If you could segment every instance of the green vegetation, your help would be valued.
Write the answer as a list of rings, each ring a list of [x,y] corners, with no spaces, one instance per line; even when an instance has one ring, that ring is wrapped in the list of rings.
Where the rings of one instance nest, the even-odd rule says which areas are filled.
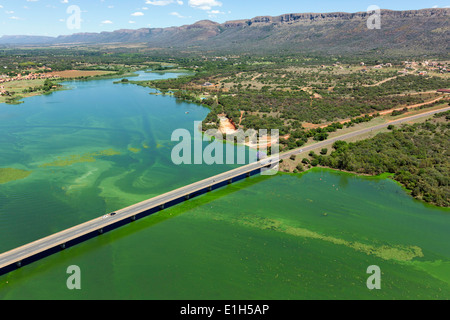
[[[349,144],[340,140],[333,145],[334,150],[330,156],[320,156],[314,155],[314,160],[321,165],[337,169],[367,174],[375,175],[388,172],[394,174],[393,178],[407,188],[415,198],[440,206],[450,207],[450,160],[449,156],[450,144],[450,112],[438,115],[434,120],[412,125],[405,125],[388,133],[382,133],[371,139]]]
[[[125,73],[131,70],[135,70],[149,68],[155,63],[153,58],[146,54],[132,53],[125,53],[120,50],[97,49],[93,50],[85,48],[78,48],[32,48],[28,49],[24,48],[0,48],[0,64],[3,68],[1,72],[9,76],[25,75],[33,71],[36,73],[46,73],[54,71],[77,70],[104,71],[111,71],[117,73]]]
[[[197,71],[194,75],[169,80],[136,82],[140,85],[159,89],[162,93],[173,92],[174,96],[180,99],[206,105],[212,110],[204,123],[214,123],[218,126],[217,115],[224,114],[244,129],[279,129],[281,134],[286,134],[300,128],[302,123],[320,124],[356,118],[362,122],[371,120],[370,116],[360,117],[367,114],[376,114],[381,111],[423,103],[439,96],[431,91],[448,86],[448,77],[436,74],[424,76],[416,74],[398,75],[398,71],[404,68],[401,61],[393,61],[393,66],[382,70],[370,69],[366,72],[361,72],[361,68],[352,61],[342,58],[342,63],[331,60],[325,61],[319,57],[302,57],[287,56],[281,57],[267,56],[265,57],[242,57],[223,60],[200,60],[178,61],[183,67]],[[318,132],[316,140],[320,141],[326,137]],[[241,111],[245,112],[241,122]],[[348,126],[359,122],[354,121]]]
[[[7,104],[14,105],[22,104],[24,102],[19,100],[23,99],[23,96],[17,95],[12,95],[14,96],[10,96],[5,99],[5,103]]]
[[[43,82],[45,83],[41,86],[34,87],[30,87],[27,89],[25,89],[21,92],[25,93],[29,93],[43,91],[41,92],[47,93],[55,89],[61,88],[62,86],[56,82],[49,79],[47,79]]]

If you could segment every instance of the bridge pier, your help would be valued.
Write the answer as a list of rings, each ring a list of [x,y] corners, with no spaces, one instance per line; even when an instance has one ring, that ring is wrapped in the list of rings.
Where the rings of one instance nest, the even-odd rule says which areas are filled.
[[[248,178],[252,175],[251,174],[249,171],[246,175],[247,179]]]
[[[22,261],[18,261],[17,263],[16,261],[16,266],[19,268],[23,267],[22,266]]]
[[[228,182],[228,184],[232,184],[233,180],[234,179],[229,179]]]
[[[186,195],[185,198],[185,200],[189,200],[190,199],[190,195]]]
[[[60,245],[60,247],[62,250],[66,249],[66,244],[64,243]]]
[[[208,192],[211,192],[212,190],[212,186],[208,187]]]
[[[136,221],[136,216],[132,216],[131,219],[131,221],[134,221],[132,222]]]
[[[103,234],[103,229],[99,229],[98,232],[99,235]]]
[[[161,204],[159,208],[161,209],[159,210],[164,210],[165,206],[164,204],[162,206]]]

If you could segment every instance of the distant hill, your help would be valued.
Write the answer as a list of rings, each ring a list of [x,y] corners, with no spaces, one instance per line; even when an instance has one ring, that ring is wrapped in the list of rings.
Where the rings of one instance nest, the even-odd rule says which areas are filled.
[[[78,45],[122,43],[144,43],[151,48],[163,48],[213,50],[240,52],[244,51],[259,52],[295,51],[339,54],[376,52],[410,54],[449,54],[450,9],[435,8],[431,9],[404,11],[381,10],[381,29],[368,30],[366,22],[370,15],[366,12],[352,13],[311,13],[287,14],[275,17],[265,16],[247,20],[229,21],[222,24],[207,20],[200,21],[192,25],[166,28],[146,28],[135,30],[119,30],[112,32],[90,33],[80,33],[67,36],[52,37],[6,36],[0,38],[0,44],[6,45],[48,45],[71,44]]]

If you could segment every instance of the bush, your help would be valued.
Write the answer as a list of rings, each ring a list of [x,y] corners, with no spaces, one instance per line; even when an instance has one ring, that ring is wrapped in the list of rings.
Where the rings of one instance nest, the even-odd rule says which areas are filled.
[[[333,145],[333,147],[336,151],[345,150],[348,148],[348,143],[344,141],[338,140],[340,141],[336,141]]]

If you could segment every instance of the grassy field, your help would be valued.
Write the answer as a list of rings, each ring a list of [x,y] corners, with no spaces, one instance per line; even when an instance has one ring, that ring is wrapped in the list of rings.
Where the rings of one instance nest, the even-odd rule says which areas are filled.
[[[16,95],[20,95],[24,98],[34,96],[42,94],[39,92],[23,93],[24,90],[30,87],[36,87],[44,85],[45,80],[43,79],[35,79],[37,80],[32,80],[14,81],[2,84],[4,86],[5,90],[11,92],[15,92]],[[8,97],[6,96],[0,96],[0,103],[5,103]]]

